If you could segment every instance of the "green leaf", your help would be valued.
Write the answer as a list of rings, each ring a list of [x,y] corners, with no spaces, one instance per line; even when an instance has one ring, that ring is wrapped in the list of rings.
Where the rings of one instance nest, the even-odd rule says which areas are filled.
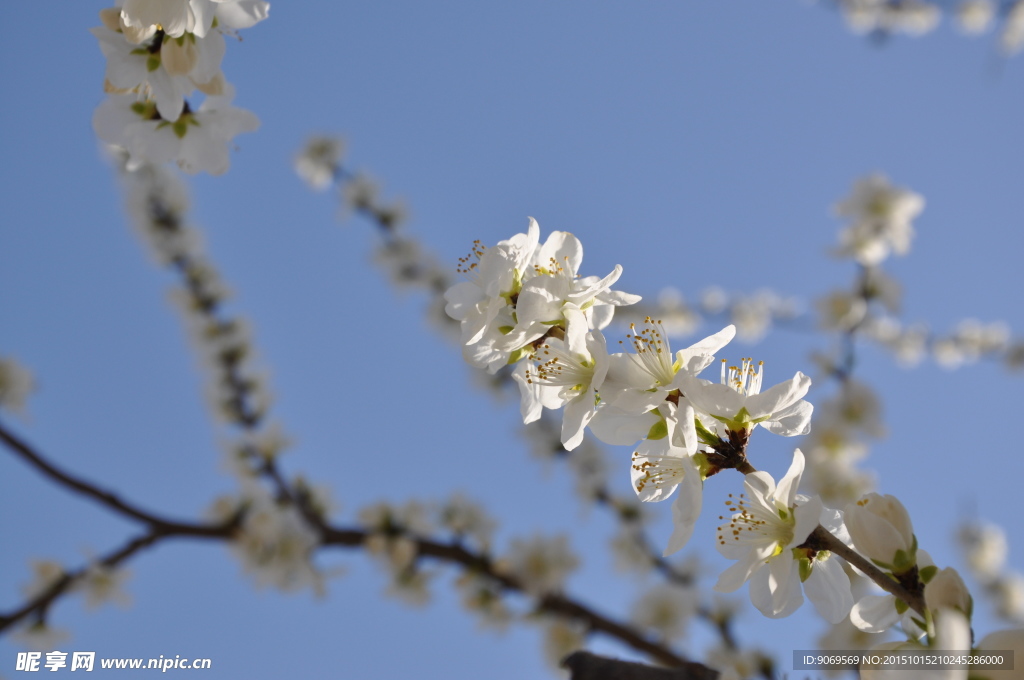
[[[668,435],[667,422],[662,418],[651,427],[646,439],[655,440],[659,440],[664,438]]]
[[[895,606],[897,613],[901,615],[905,613],[909,609],[909,605],[901,599],[897,598],[895,600]],[[922,624],[921,624],[922,628],[926,627]]]
[[[157,55],[150,55],[147,60],[146,67],[147,67],[147,71],[152,72],[156,70],[160,67],[161,63],[160,57]]]
[[[527,345],[512,352],[507,362],[507,365],[513,365],[532,352],[532,346]]]
[[[920,569],[919,574],[921,581],[925,584],[929,583],[938,571],[938,567],[934,565],[930,565]]]
[[[811,560],[805,557],[799,559],[798,563],[799,565],[799,573],[801,582],[806,582],[810,575],[812,570]]]

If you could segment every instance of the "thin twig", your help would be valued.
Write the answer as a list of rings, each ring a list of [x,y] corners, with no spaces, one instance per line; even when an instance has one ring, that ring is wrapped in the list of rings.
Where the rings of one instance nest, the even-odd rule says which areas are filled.
[[[16,455],[59,484],[75,492],[92,498],[113,511],[169,533],[175,533],[199,536],[218,536],[220,531],[219,527],[191,524],[171,520],[157,516],[121,499],[116,495],[57,468],[23,440],[17,437],[0,422],[0,440]]]
[[[873,564],[867,559],[842,542],[824,527],[820,525],[810,535],[803,545],[818,550],[827,550],[839,556],[858,569],[885,591],[904,601],[908,605],[918,614],[925,615],[925,605],[923,593],[909,590]]]

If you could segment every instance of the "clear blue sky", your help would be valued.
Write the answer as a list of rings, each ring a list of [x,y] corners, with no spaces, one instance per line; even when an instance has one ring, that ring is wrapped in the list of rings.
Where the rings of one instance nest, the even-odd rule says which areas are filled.
[[[853,266],[827,257],[838,226],[829,209],[860,175],[878,170],[927,197],[912,253],[888,267],[905,287],[904,317],[947,331],[962,317],[1004,321],[1024,332],[1021,162],[1024,62],[996,58],[993,38],[963,39],[948,24],[924,39],[896,39],[880,46],[848,33],[836,12],[794,0],[774,2],[396,2],[352,6],[335,2],[273,3],[270,18],[229,44],[224,73],[238,88],[236,103],[260,115],[262,130],[239,138],[229,174],[192,180],[194,220],[205,228],[210,253],[237,294],[232,309],[250,318],[277,397],[274,411],[296,443],[284,464],[334,488],[344,522],[373,500],[439,499],[458,489],[485,501],[502,522],[498,541],[538,531],[569,533],[587,563],[568,591],[613,612],[625,611],[637,585],[610,575],[604,547],[612,526],[600,512],[582,514],[564,469],[542,470],[516,435],[518,404],[482,398],[460,356],[424,323],[418,296],[397,296],[368,261],[375,234],[358,220],[338,226],[331,198],[311,193],[293,174],[290,157],[312,131],[339,132],[349,140],[351,164],[371,172],[412,207],[410,230],[453,266],[475,238],[490,244],[521,230],[533,214],[545,230],[572,230],[585,244],[585,272],[603,274],[622,263],[621,289],[650,296],[668,284],[692,294],[713,283],[736,292],[766,287],[808,300],[850,280]],[[214,496],[232,489],[201,394],[201,380],[178,318],[165,298],[172,278],[152,265],[126,225],[116,180],[98,152],[89,119],[102,98],[104,60],[91,34],[101,3],[4,3],[0,79],[5,103],[0,148],[0,354],[16,356],[34,371],[40,387],[19,430],[57,462],[164,514],[196,518]],[[78,598],[60,603],[51,614],[53,624],[75,632],[66,648],[112,656],[212,657],[211,677],[540,678],[546,675],[536,630],[519,627],[502,636],[478,633],[443,576],[430,606],[417,610],[381,596],[385,581],[363,554],[331,555],[349,574],[330,584],[327,599],[254,591],[223,547],[170,541],[131,563],[133,609],[86,612]],[[890,436],[871,451],[881,490],[904,499],[922,544],[942,566],[962,567],[949,533],[967,506],[1008,529],[1012,564],[1024,570],[1024,533],[1019,524],[1019,410],[1024,400],[1024,377],[987,363],[951,373],[930,365],[904,371],[882,352],[867,350],[859,374],[882,394]],[[31,558],[55,558],[77,566],[85,549],[106,552],[135,529],[87,501],[69,496],[6,454],[0,456],[0,610],[14,607]],[[790,649],[811,647],[821,625],[805,610],[781,623],[766,621],[749,606],[738,634],[777,653],[786,669]],[[759,346],[732,349],[768,361],[770,383],[810,369],[809,352],[826,341],[779,331]],[[755,463],[779,476],[786,470],[793,442],[761,435]],[[699,524],[694,542],[718,569],[710,522]],[[708,504],[740,486],[736,478],[709,482]],[[16,647],[1,639],[0,675],[12,676]],[[618,450],[619,483],[627,489],[626,450]],[[667,538],[669,507],[655,529]]]

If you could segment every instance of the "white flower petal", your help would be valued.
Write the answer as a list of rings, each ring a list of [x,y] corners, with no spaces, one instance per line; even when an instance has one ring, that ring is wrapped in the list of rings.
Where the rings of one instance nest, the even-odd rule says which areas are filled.
[[[863,631],[871,633],[878,633],[886,631],[898,622],[900,617],[895,608],[895,598],[891,595],[878,596],[874,595],[868,595],[861,598],[852,608],[850,612],[850,619],[854,626]]]
[[[823,560],[814,560],[811,573],[804,583],[804,590],[820,615],[832,624],[840,623],[849,613],[854,603],[851,591],[849,578],[838,559],[830,557]]]
[[[755,419],[779,413],[797,403],[807,392],[811,385],[811,378],[798,371],[793,379],[778,384],[766,391],[749,397],[744,401],[751,418]]]
[[[699,472],[693,463],[691,458],[687,455],[685,465],[689,467],[683,479],[672,507],[673,525],[673,531],[664,554],[666,557],[677,552],[684,547],[691,537],[702,507],[703,485]]]
[[[787,508],[793,507],[795,503],[795,498],[802,476],[805,465],[805,459],[800,449],[795,449],[790,468],[785,475],[780,481],[775,492],[775,499],[778,504]]]

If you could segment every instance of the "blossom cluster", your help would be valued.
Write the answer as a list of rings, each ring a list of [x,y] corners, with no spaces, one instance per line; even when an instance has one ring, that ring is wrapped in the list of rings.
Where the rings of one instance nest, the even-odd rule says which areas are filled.
[[[732,593],[749,581],[750,600],[768,618],[790,616],[808,597],[822,617],[834,624],[847,620],[862,634],[878,633],[899,625],[913,645],[934,644],[973,613],[973,600],[958,573],[952,568],[939,569],[919,546],[907,511],[895,497],[869,493],[873,481],[852,471],[844,449],[857,446],[858,438],[881,436],[880,408],[871,390],[844,375],[840,394],[825,406],[825,432],[810,442],[817,457],[831,458],[832,475],[822,474],[829,461],[819,461],[816,484],[839,509],[825,507],[822,497],[799,494],[807,458],[796,448],[789,471],[779,481],[750,465],[745,452],[756,427],[784,436],[808,434],[813,407],[804,399],[811,380],[800,371],[791,379],[763,391],[763,362],[744,359],[735,366],[722,360],[718,382],[700,377],[737,333],[732,325],[686,348],[673,352],[663,323],[647,316],[642,324],[632,324],[619,352],[610,352],[603,332],[618,308],[639,302],[635,296],[612,289],[622,274],[621,266],[602,278],[581,274],[583,247],[573,234],[555,231],[542,243],[537,222],[531,219],[528,230],[489,248],[478,242],[458,266],[467,279],[446,291],[447,313],[460,322],[464,358],[472,365],[492,373],[507,365],[520,389],[521,416],[526,423],[538,421],[545,409],[563,411],[559,441],[567,451],[580,447],[587,429],[605,444],[631,446],[631,484],[640,501],[659,501],[675,496],[672,512],[674,527],[665,554],[675,553],[689,541],[702,505],[705,479],[729,467],[744,472],[743,493],[730,495],[716,535],[716,549],[735,562],[720,575],[714,590]],[[920,199],[876,178],[860,186],[840,210],[852,221],[843,234],[843,252],[865,266],[861,290],[886,288],[876,266],[892,252],[906,252],[912,232],[909,221],[920,208]],[[537,540],[528,549],[524,543],[516,573],[528,574],[541,593],[557,587],[573,564],[556,544]],[[638,620],[667,636],[681,629],[694,606],[688,594],[657,591],[639,605]],[[854,565],[877,570],[870,575],[881,586],[895,581],[910,595],[876,594],[855,589],[850,578],[862,574]],[[631,555],[627,561],[641,562],[643,555]]]
[[[66,579],[71,581],[67,591],[84,595],[86,608],[95,609],[109,602],[125,608],[131,603],[131,596],[122,590],[124,583],[130,576],[130,571],[93,560],[84,568],[69,572],[57,561],[45,559],[31,560],[32,580],[24,584],[21,589],[24,595],[30,599],[43,596],[52,589],[59,587]],[[15,636],[24,647],[39,650],[48,650],[68,638],[69,633],[63,629],[50,626],[44,616],[39,616],[36,620],[18,629]]]
[[[240,516],[241,522],[229,547],[259,587],[273,587],[283,591],[292,591],[308,587],[321,597],[325,592],[325,574],[314,565],[313,556],[319,544],[319,537],[293,503],[281,502],[260,485],[251,483],[243,485],[243,491],[236,497],[222,497],[216,500],[208,513],[214,521],[225,522]],[[324,506],[327,502],[322,498],[319,502]]]
[[[118,0],[115,5],[100,12],[101,26],[91,29],[107,61],[104,89],[109,95],[93,115],[93,127],[99,138],[128,152],[128,169],[174,161],[187,173],[223,174],[229,166],[228,146],[235,135],[255,130],[260,123],[253,113],[231,106],[235,89],[224,77],[220,66],[226,51],[225,35],[231,36],[265,19],[270,5],[263,0]],[[205,98],[201,103],[188,99],[198,92]]]
[[[769,289],[759,289],[750,294],[729,294],[720,287],[712,286],[701,291],[694,302],[689,302],[679,289],[670,287],[663,289],[652,303],[645,300],[623,310],[619,315],[630,322],[641,323],[647,316],[660,319],[669,335],[676,337],[694,334],[705,319],[718,319],[723,318],[736,327],[736,337],[746,342],[757,342],[765,337],[775,323],[787,324],[801,315],[801,305],[796,299],[783,296]]]
[[[857,33],[885,36],[902,33],[912,36],[919,36],[929,33],[939,25],[944,11],[948,10],[960,31],[969,35],[979,35],[987,32],[1001,22],[998,40],[1000,49],[1004,55],[1010,56],[1024,48],[1024,0],[962,0],[952,3],[944,3],[933,0],[835,0],[849,28]]]
[[[963,524],[957,532],[957,540],[961,547],[969,572],[980,586],[982,594],[987,596],[999,617],[1013,623],[1019,624],[1024,623],[1024,574],[1007,567],[1006,562],[1008,547],[1006,536],[1002,529],[995,525],[974,520]]]

